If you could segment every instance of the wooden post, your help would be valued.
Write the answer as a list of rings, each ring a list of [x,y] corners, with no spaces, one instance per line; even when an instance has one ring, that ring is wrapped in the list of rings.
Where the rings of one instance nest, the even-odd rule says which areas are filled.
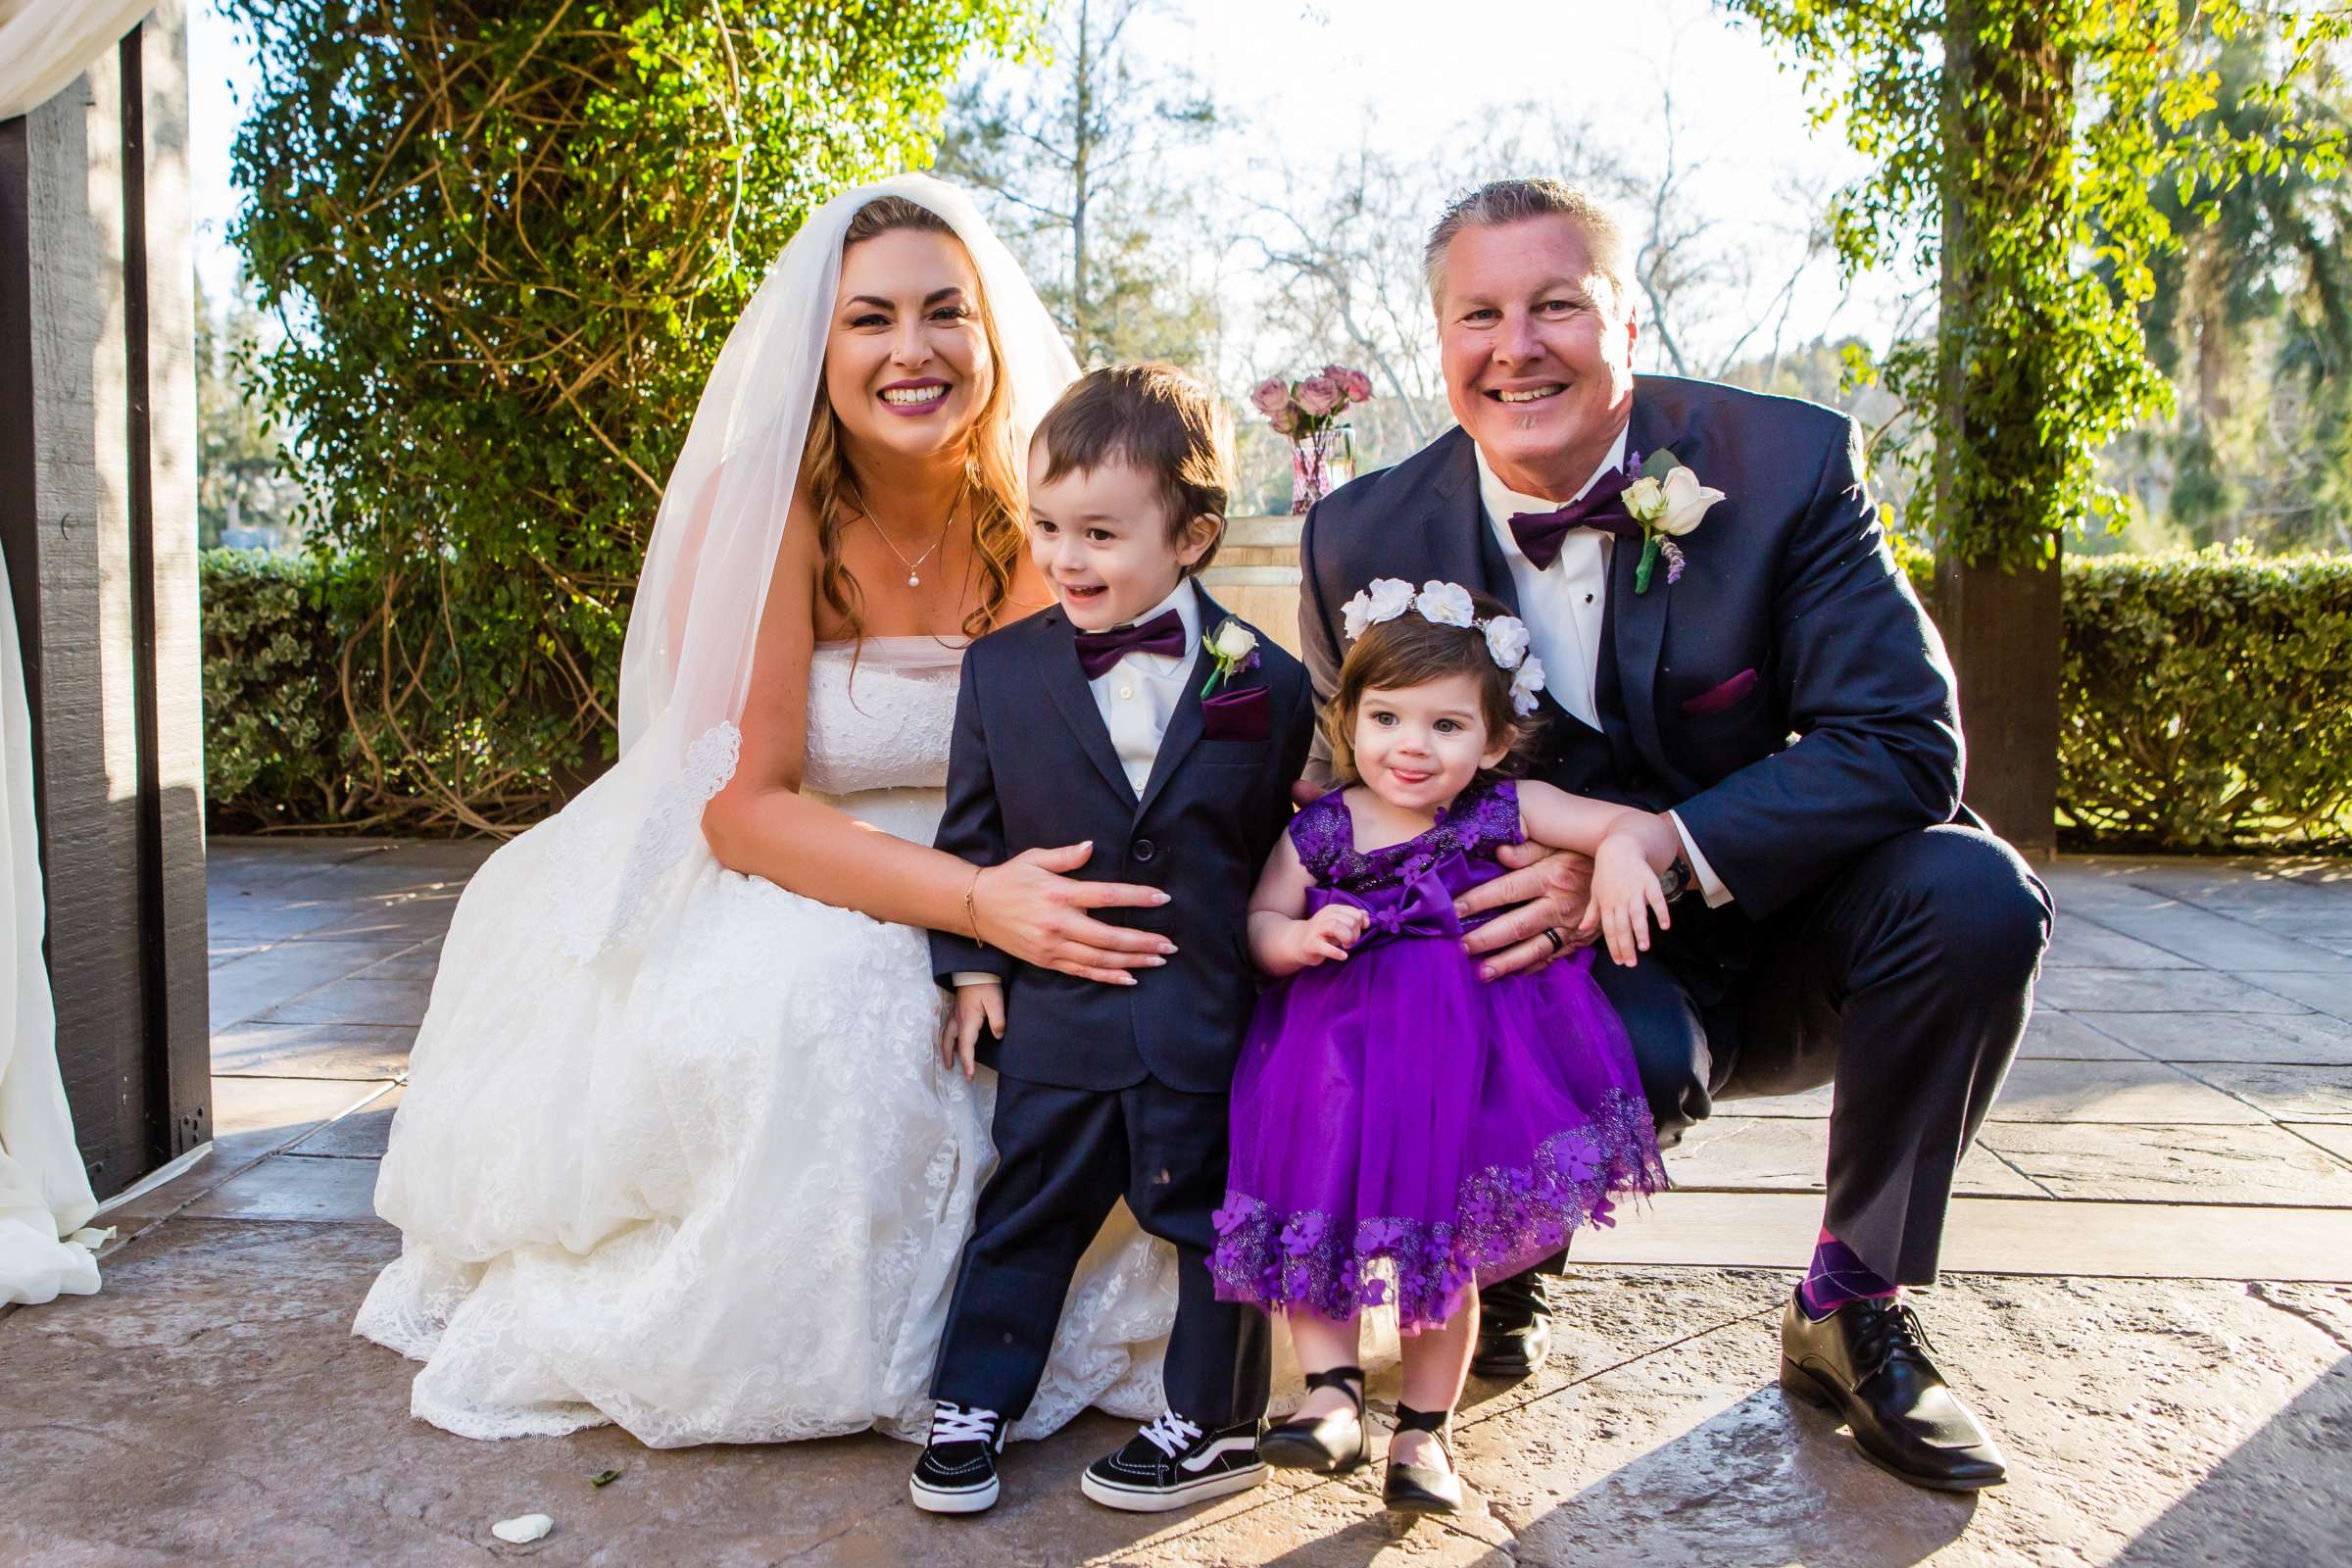
[[[60,1063],[94,1191],[106,1197],[211,1137],[202,821],[202,750],[195,569],[193,318],[188,195],[184,0],[168,0],[51,102],[0,128],[0,550],[5,550],[26,667]]]
[[[1955,664],[1967,751],[1966,800],[1990,827],[2032,860],[2047,860],[2054,855],[2062,616],[2060,568],[2055,561],[2039,571],[2014,573],[1943,560],[1937,564],[1936,613]]]
[[[1983,49],[1984,0],[1947,0],[1944,24],[1942,229],[1938,341],[1943,370],[1935,467],[1936,515],[1945,536],[1953,519],[1999,522],[2005,514],[2040,518],[2064,474],[2065,443],[2041,434],[2035,415],[2054,366],[2033,357],[2051,336],[2004,318],[1989,327],[2018,259],[1989,254],[1972,212],[1979,201],[2029,210],[2064,200],[2072,131],[2071,63],[2059,51],[2047,21],[2015,20],[2005,48]],[[1967,752],[1966,800],[1994,830],[2033,859],[2054,855],[2061,622],[2061,578],[2054,530],[2048,562],[2021,571],[1963,562],[1952,548],[1938,547],[1936,616],[1954,661]],[[2071,229],[2052,228],[2062,252]],[[1989,116],[1980,93],[2000,108]]]

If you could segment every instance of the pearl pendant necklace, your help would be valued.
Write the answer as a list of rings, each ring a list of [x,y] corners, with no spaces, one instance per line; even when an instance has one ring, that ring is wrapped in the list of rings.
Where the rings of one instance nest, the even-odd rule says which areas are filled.
[[[932,546],[910,561],[897,548],[879,522],[870,513],[866,513],[866,519],[885,545],[900,562],[908,568],[907,585],[911,588],[920,586],[919,566],[944,545],[945,536],[952,523],[956,504],[959,504],[961,497],[959,493],[956,503],[952,503],[947,518],[943,522],[939,537]]]

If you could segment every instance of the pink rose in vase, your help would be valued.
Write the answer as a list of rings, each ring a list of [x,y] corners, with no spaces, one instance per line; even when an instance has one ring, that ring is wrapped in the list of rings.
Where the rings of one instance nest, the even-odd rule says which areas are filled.
[[[1297,395],[1298,404],[1309,416],[1320,419],[1333,414],[1343,405],[1344,397],[1340,384],[1328,375],[1319,374],[1308,377],[1299,383]]]
[[[1339,383],[1348,400],[1351,403],[1361,403],[1370,401],[1374,395],[1372,383],[1368,375],[1359,370],[1339,367],[1330,367],[1324,373]]]
[[[1278,416],[1290,402],[1290,390],[1288,384],[1280,378],[1268,378],[1257,385],[1250,394],[1250,402],[1258,412],[1270,417]]]

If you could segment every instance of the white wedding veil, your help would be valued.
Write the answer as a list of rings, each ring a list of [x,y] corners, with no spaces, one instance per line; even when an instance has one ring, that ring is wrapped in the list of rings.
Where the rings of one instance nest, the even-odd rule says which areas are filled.
[[[791,507],[819,385],[848,228],[857,211],[880,197],[902,197],[943,217],[971,255],[994,324],[1018,453],[1052,402],[1078,372],[1075,361],[1023,271],[963,192],[927,175],[907,174],[844,191],[810,215],[769,270],[720,351],[662,497],[628,623],[619,682],[619,753],[616,762],[549,824],[560,834],[558,909],[565,950],[581,963],[643,937],[651,916],[696,874],[709,852],[700,830],[700,809],[734,772],[760,617]]]

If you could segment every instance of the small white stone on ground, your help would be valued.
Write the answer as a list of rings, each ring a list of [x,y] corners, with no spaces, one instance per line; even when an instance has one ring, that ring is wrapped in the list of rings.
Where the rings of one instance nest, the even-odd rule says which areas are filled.
[[[502,1541],[512,1544],[525,1544],[542,1539],[550,1533],[554,1524],[552,1517],[541,1513],[532,1513],[502,1521],[492,1526],[492,1534]]]

